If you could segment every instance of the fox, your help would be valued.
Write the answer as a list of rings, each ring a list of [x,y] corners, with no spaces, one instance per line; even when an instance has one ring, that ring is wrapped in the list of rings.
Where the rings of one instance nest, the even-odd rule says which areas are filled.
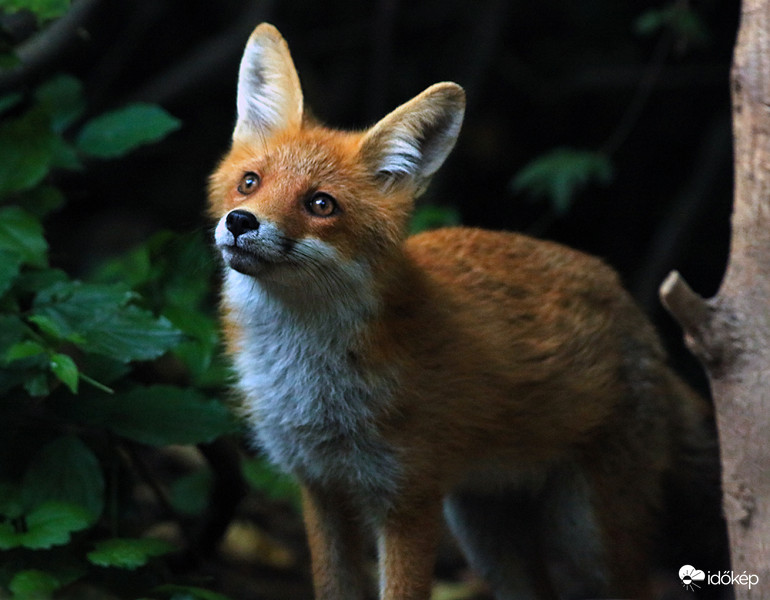
[[[414,204],[456,144],[465,112],[465,91],[452,81],[434,84],[363,131],[327,128],[306,110],[299,78],[286,42],[274,25],[257,25],[246,45],[238,72],[236,120],[230,147],[209,179],[209,205],[214,243],[222,262],[221,318],[225,349],[232,362],[240,408],[256,445],[299,484],[316,598],[324,600],[424,600],[430,597],[439,542],[448,528],[470,565],[497,598],[652,598],[656,545],[669,481],[692,481],[695,456],[710,445],[707,402],[672,370],[654,327],[622,285],[616,272],[600,259],[559,244],[517,233],[458,226],[409,235]],[[367,552],[376,549],[379,579],[368,577]]]

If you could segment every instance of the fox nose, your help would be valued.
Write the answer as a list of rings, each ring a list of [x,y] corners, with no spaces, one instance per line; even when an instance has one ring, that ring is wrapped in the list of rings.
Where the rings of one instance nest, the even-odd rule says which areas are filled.
[[[254,214],[244,210],[238,209],[230,212],[226,218],[226,227],[232,234],[236,238],[241,235],[250,231],[253,231],[259,228],[259,223]]]

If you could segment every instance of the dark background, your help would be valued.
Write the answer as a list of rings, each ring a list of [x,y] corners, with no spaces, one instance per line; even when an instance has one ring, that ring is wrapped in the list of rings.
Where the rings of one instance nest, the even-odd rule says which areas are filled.
[[[677,267],[702,295],[712,295],[719,283],[727,254],[732,183],[729,89],[729,67],[738,19],[738,3],[713,0],[689,3],[604,0],[376,0],[208,1],[198,0],[76,0],[62,41],[18,76],[0,77],[0,89],[30,88],[59,71],[74,74],[84,82],[91,116],[131,101],[158,102],[183,122],[183,127],[161,143],[145,148],[120,161],[94,162],[83,173],[66,175],[60,183],[71,202],[48,222],[54,261],[78,274],[102,257],[129,248],[160,228],[187,231],[210,226],[204,215],[206,178],[228,145],[234,117],[236,75],[240,54],[251,29],[263,19],[274,23],[289,42],[308,104],[323,122],[348,129],[367,126],[435,81],[455,80],[469,92],[466,119],[457,148],[433,183],[425,201],[457,208],[464,224],[522,231],[555,239],[600,256],[618,269],[629,288],[663,329],[676,357],[695,372],[694,364],[681,349],[678,330],[658,306],[657,287],[670,269]],[[613,163],[612,183],[583,189],[564,216],[555,216],[548,203],[511,191],[510,180],[528,162],[557,147],[607,151]],[[693,10],[706,33],[698,42],[664,28],[648,36],[638,33],[634,25],[643,14],[676,4]],[[22,45],[30,32],[19,19],[5,29]]]

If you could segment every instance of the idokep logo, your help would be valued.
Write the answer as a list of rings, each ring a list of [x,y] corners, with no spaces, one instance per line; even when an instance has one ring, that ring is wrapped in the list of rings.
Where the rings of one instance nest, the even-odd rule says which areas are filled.
[[[684,587],[692,591],[701,587],[697,582],[702,582],[707,578],[704,572],[696,569],[690,565],[683,565],[679,571],[679,576]]]
[[[759,577],[755,574],[749,574],[745,572],[737,574],[731,571],[720,571],[713,573],[710,572],[706,573],[690,565],[683,565],[679,571],[679,576],[684,587],[692,592],[706,584],[711,585],[717,585],[748,586],[749,589],[759,583]]]

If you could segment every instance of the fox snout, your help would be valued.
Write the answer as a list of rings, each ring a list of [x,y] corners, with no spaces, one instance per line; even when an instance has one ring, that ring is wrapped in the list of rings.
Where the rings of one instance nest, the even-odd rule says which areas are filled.
[[[225,264],[231,268],[244,274],[255,275],[263,269],[266,261],[273,262],[279,259],[281,254],[279,246],[273,238],[279,237],[275,233],[271,236],[269,231],[270,227],[265,227],[252,212],[240,208],[229,212],[219,220],[214,234],[215,242]]]
[[[231,233],[236,240],[241,235],[248,232],[259,229],[259,222],[254,214],[241,209],[237,209],[232,211],[226,215],[225,220],[226,229]]]

